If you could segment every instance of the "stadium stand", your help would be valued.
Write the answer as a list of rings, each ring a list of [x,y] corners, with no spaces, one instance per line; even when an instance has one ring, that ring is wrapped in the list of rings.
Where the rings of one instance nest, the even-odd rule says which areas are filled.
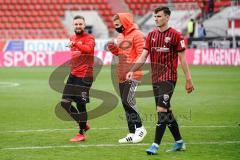
[[[129,8],[135,15],[139,15],[140,16],[145,14],[150,11],[157,6],[165,5],[169,3],[169,1],[167,0],[125,0],[125,1]],[[172,0],[172,7],[177,10],[186,10],[199,8],[202,10],[206,9],[208,8],[204,8],[207,6],[208,0]],[[216,12],[220,11],[221,8],[225,6],[230,6],[231,4],[231,0],[217,0],[219,1],[214,1],[214,12]]]
[[[104,39],[109,38],[109,30],[105,24],[104,23],[101,17],[97,12],[92,10],[76,11],[68,10],[70,11],[65,11],[64,19],[62,19],[62,23],[63,23],[65,27],[71,35],[75,33],[74,32],[72,28],[72,21],[73,17],[80,14],[81,15],[84,17],[86,17],[86,23],[87,25],[85,29],[88,32],[92,34],[96,37],[98,38],[102,38]],[[111,18],[109,21],[110,22]],[[89,18],[90,17],[92,18]]]
[[[103,20],[107,26],[110,32],[113,31],[113,25],[111,22],[111,17],[113,14],[112,10],[108,4],[107,0],[0,0],[0,34],[1,32],[0,39],[24,39],[59,38],[68,38],[68,32],[62,23],[61,17],[63,17],[66,10],[96,10]]]
[[[231,20],[234,19],[235,23],[235,27],[234,29],[235,35],[240,35],[240,27],[239,23],[240,19],[240,7],[236,6],[232,6],[234,7],[228,7],[224,9],[220,12],[216,14],[210,18],[204,21],[204,25],[207,29],[206,32],[207,32],[207,36],[211,37],[222,36],[220,37],[225,37],[231,35],[232,31],[231,26]]]
[[[111,18],[115,12],[120,10],[122,11],[126,8],[125,12],[130,10],[136,17],[142,17],[146,14],[150,12],[154,7],[161,5],[167,5],[171,7],[175,10],[188,10],[192,9],[196,10],[200,9],[201,11],[198,16],[204,16],[203,13],[208,10],[207,6],[208,0],[122,0],[114,3],[114,0],[0,0],[0,34],[1,32],[0,39],[63,39],[68,37],[70,32],[68,28],[64,25],[63,20],[65,16],[66,11],[96,11],[100,16],[102,20],[107,27],[110,36],[114,33],[114,27]],[[214,12],[217,12],[221,10],[221,8],[231,5],[231,0],[218,0],[214,2]],[[178,27],[182,30],[181,26]]]
[[[169,23],[169,26],[171,26],[175,28],[179,31],[181,32],[185,32],[186,28],[187,28],[187,24],[190,19],[196,19],[196,18],[201,11],[198,9],[192,9],[190,10],[176,10],[172,11],[171,16]],[[141,26],[142,31],[145,33],[146,33],[150,30],[155,26],[155,22],[153,20],[153,15],[147,18],[149,19]]]

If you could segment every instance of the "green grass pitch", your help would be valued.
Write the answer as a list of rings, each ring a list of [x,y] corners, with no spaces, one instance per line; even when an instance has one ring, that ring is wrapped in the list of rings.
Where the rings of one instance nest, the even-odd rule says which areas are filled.
[[[79,143],[70,143],[69,139],[73,137],[77,131],[75,123],[70,121],[63,121],[56,117],[54,110],[61,97],[61,94],[51,89],[48,82],[49,76],[56,69],[52,67],[42,68],[35,67],[31,68],[0,68],[0,160],[61,160],[65,159],[70,160],[104,160],[108,159],[115,160],[144,159],[177,160],[236,160],[240,159],[240,67],[228,67],[190,66],[195,89],[194,93],[187,95],[184,89],[185,79],[179,66],[179,79],[172,100],[172,107],[178,119],[183,137],[187,145],[187,151],[183,152],[170,153],[166,153],[165,150],[170,148],[173,142],[173,138],[167,128],[161,147],[157,156],[147,156],[144,151],[153,141],[155,129],[155,106],[153,97],[145,98],[137,98],[137,104],[148,132],[146,137],[143,142],[137,145],[119,145],[117,140],[127,134],[127,126],[124,116],[123,108],[119,102],[117,107],[112,111],[98,118],[89,120],[92,128],[87,133],[87,141]],[[103,67],[92,87],[93,89],[102,90],[117,95],[112,86],[110,67]],[[102,101],[93,97],[88,105],[88,110],[94,110]],[[139,86],[138,90],[142,91],[151,89],[151,86]],[[18,86],[8,86],[14,83],[18,83]]]

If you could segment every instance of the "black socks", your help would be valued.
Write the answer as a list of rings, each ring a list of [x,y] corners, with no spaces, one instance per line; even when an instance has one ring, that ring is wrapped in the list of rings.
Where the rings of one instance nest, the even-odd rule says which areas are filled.
[[[173,115],[172,111],[167,111],[169,112],[158,112],[158,121],[156,125],[155,138],[154,142],[158,144],[160,144],[166,128],[166,124],[167,125],[171,132],[176,142],[182,139],[179,129],[178,124],[176,120]]]
[[[159,144],[160,144],[166,128],[167,122],[167,112],[158,112],[158,121],[156,125],[155,136],[155,138],[154,143]]]
[[[182,139],[179,129],[178,123],[177,123],[176,119],[175,119],[173,114],[172,111],[169,111],[168,114],[168,118],[169,120],[167,126],[168,124],[168,127],[170,130],[176,142],[177,141],[178,141]]]
[[[86,125],[87,121],[87,117],[86,104],[78,103],[77,104],[77,108],[75,108],[72,104],[71,106],[71,102],[65,102],[63,101],[62,100],[61,105],[67,112],[79,125],[79,132],[80,134],[84,134],[85,132]]]
[[[86,104],[78,103],[77,104],[77,108],[79,112],[80,118],[78,122],[79,124],[79,129],[80,127],[79,132],[80,134],[84,134],[85,132],[86,125],[87,121],[87,117]]]

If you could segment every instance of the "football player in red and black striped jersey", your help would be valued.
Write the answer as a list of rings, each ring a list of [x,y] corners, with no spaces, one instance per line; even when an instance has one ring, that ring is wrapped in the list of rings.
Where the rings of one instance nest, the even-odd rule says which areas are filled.
[[[156,109],[158,114],[158,121],[156,125],[155,139],[153,144],[145,151],[150,155],[156,154],[167,126],[170,130],[176,142],[173,147],[170,151],[177,151],[185,149],[185,145],[180,133],[177,121],[176,121],[170,108],[170,100],[174,90],[177,79],[177,75],[178,59],[179,58],[182,68],[186,78],[186,86],[185,86],[187,93],[191,93],[194,89],[188,65],[186,61],[185,54],[185,43],[182,34],[175,30],[175,29],[168,26],[168,21],[169,21],[171,12],[168,7],[157,7],[154,12],[155,21],[157,28],[155,29],[147,35],[146,42],[144,49],[141,55],[126,76],[127,79],[131,79],[134,71],[141,67],[145,62],[149,54],[150,56],[151,67],[152,77],[152,82],[156,105]]]

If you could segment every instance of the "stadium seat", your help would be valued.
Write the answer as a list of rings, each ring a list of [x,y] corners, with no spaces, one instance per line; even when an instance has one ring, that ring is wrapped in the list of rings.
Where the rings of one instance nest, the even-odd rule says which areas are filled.
[[[126,4],[127,4],[129,8],[133,13],[134,14],[139,15],[143,15],[150,11],[151,9],[161,5],[166,5],[164,4],[168,3],[168,0],[124,0]],[[209,0],[172,0],[174,7],[179,10],[197,9],[199,5],[200,9],[201,9],[204,7],[202,3],[205,1],[207,5],[208,1]],[[221,7],[230,6],[231,4],[231,0],[220,0],[213,2],[215,3],[215,7],[214,11],[217,12],[219,11]],[[145,7],[146,6],[148,7]]]
[[[39,0],[35,1],[29,0],[20,0],[22,1],[14,0],[10,0],[8,1],[4,0],[0,0],[0,11],[1,9],[0,16],[0,29],[12,29],[16,30],[17,29],[22,30],[20,34],[13,34],[12,38],[17,38],[17,36],[28,38],[30,37],[33,38],[49,37],[54,36],[54,38],[58,38],[58,33],[62,33],[59,34],[59,38],[67,38],[68,34],[62,24],[60,16],[64,16],[64,12],[66,9],[85,10],[96,10],[100,12],[102,11],[101,15],[102,15],[104,20],[109,28],[113,27],[111,23],[106,23],[111,21],[108,17],[113,15],[112,11],[109,5],[107,0],[47,0]],[[58,32],[50,30],[51,34],[46,34],[46,32],[42,32],[43,30],[48,29],[52,29],[54,28],[58,28]],[[0,37],[7,36],[7,32],[2,32],[5,34]],[[31,33],[24,30],[26,29],[31,30]],[[34,36],[28,35],[34,32]],[[72,6],[66,6],[70,4]]]
[[[41,31],[45,29],[53,29],[54,26],[59,29],[62,33],[66,31],[63,25],[62,26],[61,18],[64,14],[65,10],[96,10],[102,18],[111,33],[114,28],[111,22],[111,18],[113,14],[112,8],[110,6],[108,0],[33,0],[0,0],[0,19],[1,23],[0,28],[5,27],[9,29],[13,29],[15,30],[18,26],[22,29],[28,28],[29,29],[38,30],[38,33],[42,33]],[[152,10],[154,7],[168,3],[168,0],[124,0],[124,1],[132,12],[137,15],[141,16]],[[175,6],[175,8],[183,10],[192,9],[197,7],[191,4],[196,3],[200,8],[204,7],[201,0],[172,0]],[[231,5],[231,0],[219,0],[215,2],[215,7],[214,11],[217,12],[223,7]],[[40,34],[36,34],[35,38],[40,37],[44,37],[44,35]],[[55,32],[51,34],[57,39],[58,36]],[[61,39],[63,35],[67,38],[67,34],[63,34],[59,35]],[[29,32],[25,32],[20,36],[24,36],[24,34]],[[13,23],[20,23],[14,26]],[[205,0],[207,4],[209,0]],[[9,24],[4,22],[10,22]],[[12,37],[16,37],[15,35]]]

